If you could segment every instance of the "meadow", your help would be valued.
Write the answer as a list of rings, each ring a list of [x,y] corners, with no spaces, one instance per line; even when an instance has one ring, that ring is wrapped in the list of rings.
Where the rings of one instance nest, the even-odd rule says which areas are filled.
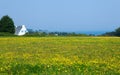
[[[120,75],[120,38],[118,37],[0,37],[0,75]]]

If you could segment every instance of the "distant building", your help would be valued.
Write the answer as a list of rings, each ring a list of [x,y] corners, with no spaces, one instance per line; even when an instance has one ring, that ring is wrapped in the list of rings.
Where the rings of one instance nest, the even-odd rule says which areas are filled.
[[[21,25],[23,26],[17,26],[15,29],[15,35],[21,36],[26,34],[28,32],[25,26],[26,25]]]

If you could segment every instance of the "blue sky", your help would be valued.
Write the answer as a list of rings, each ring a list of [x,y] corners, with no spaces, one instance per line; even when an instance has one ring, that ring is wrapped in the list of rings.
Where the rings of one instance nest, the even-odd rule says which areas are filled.
[[[84,31],[111,31],[115,29],[120,26],[120,0],[1,0],[0,5],[0,17],[2,17],[4,15],[8,15],[12,18],[13,18],[15,25],[21,25],[23,24],[27,26],[27,28],[38,29],[46,30],[51,31],[69,31],[73,32]]]

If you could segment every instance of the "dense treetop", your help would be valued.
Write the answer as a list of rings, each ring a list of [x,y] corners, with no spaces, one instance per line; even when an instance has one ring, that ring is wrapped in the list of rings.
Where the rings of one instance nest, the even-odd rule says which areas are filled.
[[[3,16],[0,20],[0,32],[12,33],[13,35],[15,32],[15,28],[14,23],[12,19],[13,18],[11,18],[7,15]]]

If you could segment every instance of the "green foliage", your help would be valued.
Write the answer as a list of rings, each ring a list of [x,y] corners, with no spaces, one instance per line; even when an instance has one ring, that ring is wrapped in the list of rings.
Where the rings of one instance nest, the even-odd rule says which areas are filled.
[[[116,32],[120,32],[120,27],[115,30]]]
[[[84,37],[87,36],[85,37],[90,36],[94,36],[94,35],[80,34],[79,32],[79,34],[72,32],[71,33],[65,32],[49,32],[37,31],[38,30],[34,31],[32,29],[28,29],[28,33],[24,36],[31,36],[35,37],[33,36],[42,37],[51,37],[64,36],[69,36],[67,37],[72,36],[80,36]]]
[[[0,21],[0,32],[5,32],[14,34],[15,32],[15,28],[13,20],[7,15],[5,16],[3,16]]]
[[[8,36],[6,37],[11,36],[17,36],[7,32],[0,32],[0,37],[4,37],[3,36],[5,37]]]
[[[120,36],[120,27],[115,30],[115,34],[116,36]]]
[[[107,32],[104,34],[101,35],[106,36],[120,36],[120,27],[116,28],[118,29],[114,29],[116,30],[112,32]]]
[[[30,37],[46,37],[48,34],[45,32],[35,32],[31,33],[27,33],[26,35],[23,36]]]

